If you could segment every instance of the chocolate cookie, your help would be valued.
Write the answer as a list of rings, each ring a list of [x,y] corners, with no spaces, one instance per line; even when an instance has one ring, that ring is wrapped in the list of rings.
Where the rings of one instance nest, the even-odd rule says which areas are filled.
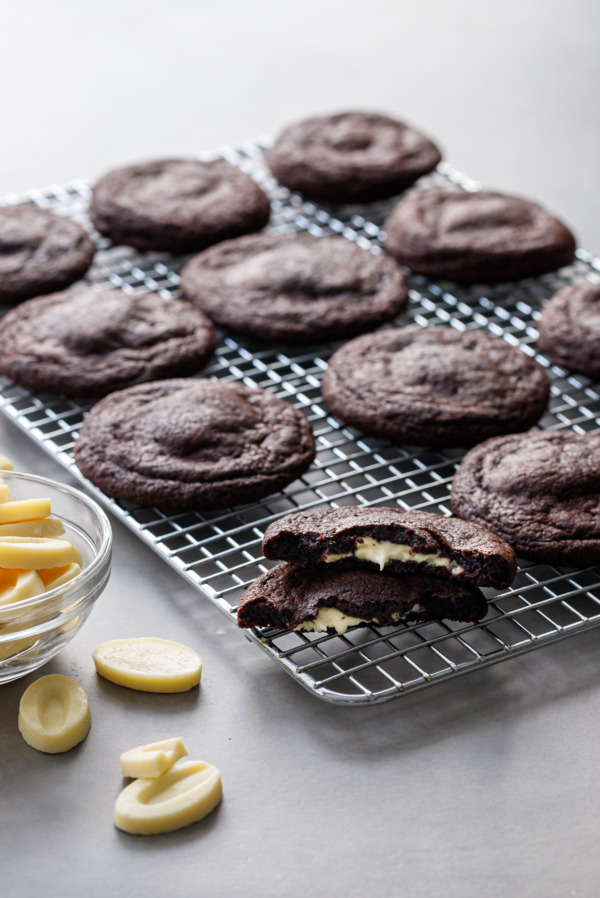
[[[265,533],[262,547],[265,558],[286,561],[313,568],[359,568],[384,570],[392,573],[417,572],[468,582],[478,586],[508,587],[516,575],[515,555],[511,547],[484,527],[457,519],[427,512],[395,508],[350,506],[338,508],[323,507],[288,515],[269,525]]]
[[[137,164],[111,171],[100,179],[94,187],[90,215],[95,226],[115,243],[129,245],[139,249],[183,253],[198,251],[219,241],[262,229],[269,220],[270,208],[269,199],[250,176],[222,160],[207,162],[191,159],[168,159]]]
[[[437,188],[413,193],[397,205],[385,223],[385,250],[416,272],[435,278],[445,278],[464,283],[488,283],[509,281],[539,275],[572,263],[576,240],[566,226],[538,205],[522,198],[488,191],[468,192],[455,189]]]
[[[367,433],[401,444],[441,446],[466,446],[500,433],[524,430],[532,426],[546,409],[550,383],[543,370],[519,349],[481,331],[460,332],[450,327],[438,326],[425,329],[401,328],[361,336],[343,346],[331,358],[321,384],[327,404],[341,419]]]
[[[206,250],[186,265],[181,274],[181,289],[185,297],[209,315],[217,324],[259,339],[298,343],[355,335],[392,319],[403,309],[407,301],[407,287],[401,268],[389,257],[369,253],[343,237],[288,236],[268,233],[241,237]]]
[[[53,214],[32,204],[0,207],[0,303],[6,304],[19,302],[30,297],[57,291],[68,286],[83,276],[90,267],[95,251],[95,245],[86,232],[74,220]]]
[[[260,577],[245,592],[238,609],[238,625],[243,628],[266,627],[282,629],[333,630],[342,633],[351,625],[374,622],[381,626],[392,626],[402,622],[434,620],[444,618],[463,621],[477,621],[487,613],[486,601],[479,589],[469,584],[409,574],[400,577],[363,571],[338,570],[324,574],[285,563],[277,566]]]
[[[536,561],[576,566],[600,564],[600,436],[588,434],[582,435],[567,431],[546,431],[497,437],[475,447],[463,459],[452,484],[451,503],[456,514],[488,527],[512,545],[518,556]]]
[[[434,169],[441,159],[441,152],[428,138],[399,121],[384,115],[364,112],[347,112],[334,115],[314,117],[291,125],[284,130],[274,145],[266,154],[268,164],[279,183],[312,199],[343,203],[367,202],[396,195],[413,183],[422,175]]]
[[[596,380],[600,380],[600,283],[583,282],[565,287],[552,297],[544,308],[538,325],[539,335],[538,343],[540,347],[553,362],[568,370],[582,373]]]
[[[316,454],[311,425],[303,414],[271,393],[239,384],[193,378],[161,381],[139,385],[111,394],[94,406],[84,421],[74,448],[76,462],[83,474],[110,496],[141,505],[154,505],[167,510],[214,509],[257,500],[286,486],[308,468]]]
[[[33,390],[77,396],[99,397],[134,384],[173,376],[194,374],[204,366],[216,348],[216,334],[210,319],[181,300],[165,300],[154,294],[127,294],[119,290],[104,291],[70,292],[32,299],[12,310],[0,321],[0,372],[18,384]]]

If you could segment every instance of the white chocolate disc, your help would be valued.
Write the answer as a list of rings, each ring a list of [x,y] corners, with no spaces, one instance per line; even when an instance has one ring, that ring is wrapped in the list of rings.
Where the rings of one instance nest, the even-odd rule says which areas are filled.
[[[187,760],[176,764],[156,779],[137,779],[125,788],[118,797],[115,805],[114,820],[116,826],[126,832],[136,834],[155,834],[172,831],[189,825],[208,815],[221,802],[222,790],[220,773],[214,766],[202,761]]]
[[[51,511],[51,500],[47,498],[31,498],[22,500],[8,501],[0,503],[0,523],[11,523],[23,521],[37,520],[48,517]]]
[[[29,686],[22,696],[19,709],[18,726],[22,736],[31,747],[46,753],[58,753],[70,750],[85,738],[90,728],[91,717],[88,699],[83,687],[73,679],[66,676],[53,674],[48,676],[41,677]]]
[[[73,545],[68,541],[63,539],[14,536],[0,536],[0,568],[16,568],[30,570],[34,570],[67,565],[73,561]]]
[[[190,648],[173,641],[152,637],[145,637],[116,640],[102,644],[92,653],[97,672],[110,681],[135,690],[162,693],[170,693],[187,691],[199,683],[201,677],[202,663],[198,654]]]

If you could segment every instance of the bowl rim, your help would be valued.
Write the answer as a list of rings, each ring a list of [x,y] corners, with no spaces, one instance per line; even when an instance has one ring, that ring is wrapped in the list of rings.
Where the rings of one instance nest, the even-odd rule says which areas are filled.
[[[32,474],[10,470],[0,470],[0,480],[12,478],[37,483],[43,486],[48,486],[65,493],[82,502],[92,513],[97,519],[100,538],[100,543],[97,553],[87,567],[83,568],[76,576],[66,583],[32,597],[11,603],[7,603],[4,607],[17,610],[29,608],[38,603],[45,602],[57,597],[91,579],[102,569],[111,556],[112,542],[112,528],[107,515],[97,502],[80,490],[58,481]],[[0,632],[0,636],[7,635]]]

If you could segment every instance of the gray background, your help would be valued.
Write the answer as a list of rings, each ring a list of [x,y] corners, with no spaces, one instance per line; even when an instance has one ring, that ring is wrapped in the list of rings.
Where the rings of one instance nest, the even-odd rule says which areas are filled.
[[[595,632],[375,708],[333,709],[304,692],[116,522],[113,579],[81,633],[44,672],[74,674],[88,690],[94,722],[88,739],[68,756],[43,756],[24,745],[15,726],[19,699],[29,680],[0,687],[0,852],[3,895],[230,896],[382,895],[387,896],[597,896],[599,891],[597,741],[600,681]],[[513,0],[500,4],[431,0],[413,4],[385,2],[224,3],[39,1],[16,4],[2,15],[3,155],[0,194],[99,174],[112,165],[165,154],[183,154],[277,131],[289,121],[311,113],[349,108],[374,108],[404,117],[440,140],[450,162],[486,184],[537,198],[569,222],[586,248],[600,253],[598,212],[598,2]],[[188,831],[151,839],[128,837],[112,827],[112,808],[121,784],[117,755],[134,744],[182,734],[193,757],[202,757],[222,769],[225,798],[220,810]],[[201,688],[185,696],[134,694],[95,678],[90,653],[101,640],[147,634],[162,635],[196,646],[205,662]],[[0,450],[14,457],[20,469],[67,480],[65,473],[1,419]]]

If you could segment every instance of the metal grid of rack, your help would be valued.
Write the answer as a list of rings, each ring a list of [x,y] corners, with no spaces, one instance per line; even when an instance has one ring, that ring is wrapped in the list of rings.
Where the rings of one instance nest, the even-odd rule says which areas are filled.
[[[461,451],[396,447],[346,427],[330,415],[321,397],[320,378],[337,343],[292,350],[222,335],[216,356],[203,375],[265,388],[298,406],[312,422],[318,449],[314,464],[295,484],[257,503],[222,511],[169,514],[154,508],[140,508],[114,502],[83,480],[91,493],[235,623],[237,603],[247,585],[271,565],[262,558],[261,541],[265,526],[282,514],[323,504],[397,505],[449,514],[449,485],[462,455]],[[482,623],[467,625],[444,621],[382,629],[375,625],[352,629],[343,635],[253,630],[245,635],[317,697],[338,704],[362,704],[383,701],[511,657],[600,624],[600,572],[593,570],[566,571],[548,565],[522,564],[513,587],[501,593],[488,590],[489,613]],[[555,274],[492,288],[460,288],[412,276],[409,309],[396,323],[426,326],[445,324],[461,330],[483,328],[534,356],[548,371],[553,382],[549,408],[539,426],[546,429],[569,428],[579,432],[600,430],[600,389],[584,377],[567,376],[536,351],[536,323],[542,301],[564,285],[580,278],[600,278],[600,262],[581,250],[572,266]],[[337,232],[368,251],[381,252],[381,224],[394,201],[341,210],[315,206],[279,187],[264,167],[262,152],[264,140],[204,155],[200,158],[222,157],[250,173],[271,195],[273,213],[270,227],[283,232],[307,231],[316,236]],[[67,398],[35,394],[2,380],[0,408],[14,422],[82,481],[71,454],[77,431],[90,405]],[[98,238],[98,252],[92,269],[81,286],[158,292],[166,301],[177,293],[182,259],[158,254],[140,254]],[[91,188],[83,181],[4,198],[7,203],[30,202],[74,218],[90,229],[86,213]],[[442,163],[434,174],[422,179],[416,189],[435,184],[453,184],[472,191],[479,185]]]

